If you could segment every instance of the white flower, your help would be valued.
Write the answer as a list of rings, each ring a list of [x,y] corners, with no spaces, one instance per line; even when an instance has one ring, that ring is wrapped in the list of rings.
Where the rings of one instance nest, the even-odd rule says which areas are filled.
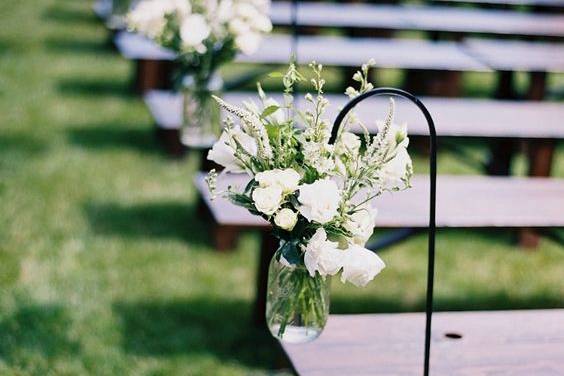
[[[374,228],[375,224],[375,220],[376,210],[372,208],[367,207],[363,207],[351,215],[344,224],[344,228],[352,233],[353,237],[352,239],[355,244],[363,246],[373,233]]]
[[[283,170],[277,169],[269,170],[257,173],[255,176],[255,180],[258,182],[260,187],[279,186],[282,190],[284,194],[292,193],[298,188],[301,177],[299,173],[292,169],[288,168]]]
[[[406,148],[400,147],[393,159],[384,165],[380,173],[380,177],[383,188],[391,190],[405,187],[406,185],[405,179],[412,173],[412,162]]]
[[[275,213],[278,209],[281,203],[283,197],[282,190],[279,186],[272,186],[264,188],[257,188],[253,191],[252,196],[256,209],[261,212],[267,215],[271,215]]]
[[[319,228],[309,241],[305,248],[304,261],[306,267],[310,275],[314,278],[316,270],[321,276],[332,275],[338,273],[342,266],[342,259],[344,252],[337,248],[337,243],[329,241],[328,242],[326,233],[323,228]]]
[[[250,55],[257,51],[260,45],[261,39],[261,35],[257,33],[253,32],[249,32],[239,35],[235,39],[235,43],[237,47],[242,53],[246,55]]]
[[[357,155],[360,149],[361,145],[361,141],[359,137],[355,134],[350,132],[343,132],[340,137],[338,145],[338,150],[336,151],[340,154],[344,154],[347,153],[353,156]]]
[[[256,142],[253,138],[242,131],[238,126],[228,131],[224,131],[221,135],[219,139],[208,153],[208,159],[224,167],[227,172],[239,173],[244,172],[245,168],[241,161],[235,157],[235,152],[237,145],[236,140],[249,155],[256,156],[257,154],[257,146]]]
[[[301,205],[299,208],[300,213],[307,219],[322,224],[329,222],[336,216],[341,198],[337,183],[327,178],[315,182],[311,184],[304,184],[299,187],[299,195],[298,200]]]
[[[189,14],[191,10],[190,2],[183,0],[144,0],[137,4],[128,15],[127,19],[129,27],[153,39],[159,37],[163,31],[166,23],[165,15],[175,13],[181,19]]]
[[[182,44],[186,47],[194,48],[198,48],[202,46],[202,42],[209,36],[211,31],[210,27],[203,16],[199,14],[192,14],[184,19],[180,27],[180,36],[182,40]]]
[[[230,32],[236,35],[243,34],[247,33],[251,31],[251,29],[250,25],[246,22],[239,18],[235,18],[228,23],[228,27]]]
[[[341,280],[343,283],[348,281],[358,287],[363,287],[375,277],[385,266],[384,262],[373,252],[363,247],[353,244],[343,252],[343,270],[341,276]]]
[[[279,227],[287,231],[292,231],[297,222],[298,218],[297,213],[287,208],[282,208],[276,215],[274,219],[275,224]]]

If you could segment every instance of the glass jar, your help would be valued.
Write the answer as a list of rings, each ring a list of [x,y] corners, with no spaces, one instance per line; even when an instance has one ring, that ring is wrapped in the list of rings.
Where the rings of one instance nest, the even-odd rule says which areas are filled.
[[[330,302],[330,277],[321,277],[318,273],[312,278],[303,263],[291,264],[285,260],[280,249],[279,249],[272,258],[269,269],[267,293],[266,316],[267,325],[272,335],[283,342],[292,343],[305,343],[316,339],[322,332],[328,319]]]
[[[219,75],[215,74],[206,83],[201,83],[195,80],[193,76],[186,76],[183,81],[182,88],[183,101],[182,106],[182,117],[181,140],[183,144],[191,148],[200,149],[210,148],[217,139],[220,131],[220,110],[218,104],[212,97],[212,95],[220,96],[223,83]]]

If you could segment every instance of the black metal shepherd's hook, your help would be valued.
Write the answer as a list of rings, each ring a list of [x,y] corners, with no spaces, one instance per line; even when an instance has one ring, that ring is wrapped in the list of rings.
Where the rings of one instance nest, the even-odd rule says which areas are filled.
[[[429,112],[422,102],[416,97],[410,93],[400,89],[392,88],[377,88],[360,95],[349,101],[345,107],[339,113],[334,123],[330,140],[331,145],[335,142],[340,127],[347,114],[360,102],[367,98],[374,96],[387,95],[399,96],[407,99],[414,103],[421,111],[424,115],[428,125],[430,137],[430,208],[428,232],[428,266],[427,277],[426,310],[425,346],[424,359],[424,376],[429,376],[430,345],[431,335],[431,323],[433,307],[434,270],[435,256],[435,245],[436,225],[435,221],[436,205],[436,151],[437,147],[436,132],[433,120]]]

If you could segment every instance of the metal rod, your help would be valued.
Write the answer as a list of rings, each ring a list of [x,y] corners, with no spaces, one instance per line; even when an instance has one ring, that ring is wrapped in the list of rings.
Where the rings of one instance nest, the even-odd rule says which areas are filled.
[[[430,171],[429,175],[430,179],[430,194],[429,201],[430,207],[429,214],[428,237],[428,261],[427,280],[426,303],[426,318],[425,337],[424,366],[423,375],[428,376],[430,367],[431,323],[432,325],[433,301],[434,277],[435,255],[436,217],[436,190],[437,138],[434,122],[428,110],[420,100],[409,92],[395,88],[378,88],[362,94],[349,101],[345,107],[339,113],[333,125],[331,137],[329,143],[333,144],[336,140],[340,126],[346,116],[357,104],[365,99],[373,96],[390,95],[398,96],[408,99],[416,105],[424,115],[428,125],[430,138],[430,157],[429,161]]]

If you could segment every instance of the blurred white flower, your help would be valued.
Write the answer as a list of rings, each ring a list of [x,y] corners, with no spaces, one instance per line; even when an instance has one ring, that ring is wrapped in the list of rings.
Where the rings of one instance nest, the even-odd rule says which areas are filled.
[[[348,281],[358,287],[363,287],[384,269],[385,265],[381,258],[371,251],[355,244],[351,244],[343,253],[343,270],[341,276],[341,280],[343,283]]]
[[[271,215],[275,213],[278,209],[282,201],[283,196],[282,189],[278,186],[270,186],[265,188],[255,188],[252,194],[253,201],[257,210],[267,215]]]
[[[166,15],[172,14],[176,14],[179,20],[187,16],[191,11],[191,6],[189,1],[183,0],[142,0],[128,13],[128,23],[129,27],[151,38],[158,38],[163,31],[166,25]]]
[[[361,141],[359,137],[355,134],[351,132],[343,132],[340,137],[339,142],[337,145],[337,150],[336,150],[338,154],[349,154],[352,156],[356,156],[360,149],[361,145]]]
[[[299,187],[299,195],[298,200],[301,205],[299,208],[300,213],[308,220],[322,224],[329,222],[337,215],[337,210],[341,199],[339,190],[337,184],[331,180],[327,178],[309,184],[304,184]]]
[[[208,159],[224,167],[227,172],[240,173],[245,171],[244,165],[235,156],[235,151],[237,148],[237,142],[241,145],[245,152],[253,156],[257,156],[257,145],[255,139],[243,132],[239,127],[232,128],[234,129],[224,131],[208,153]]]
[[[287,208],[283,208],[277,213],[274,219],[275,224],[279,227],[287,231],[292,231],[296,224],[298,219],[297,213]]]
[[[319,228],[309,241],[305,248],[304,263],[310,275],[314,278],[316,271],[322,276],[331,275],[338,273],[342,266],[344,251],[337,249],[337,243],[335,242],[328,241],[326,233],[323,228]]]
[[[190,48],[197,48],[201,51],[202,44],[205,39],[209,37],[211,30],[206,20],[203,15],[197,14],[192,14],[184,19],[181,25],[180,30],[180,35],[182,42],[183,46]]]
[[[235,41],[237,48],[241,50],[242,53],[246,55],[250,55],[257,51],[260,45],[261,39],[261,34],[254,32],[248,32],[243,34],[236,36]]]

